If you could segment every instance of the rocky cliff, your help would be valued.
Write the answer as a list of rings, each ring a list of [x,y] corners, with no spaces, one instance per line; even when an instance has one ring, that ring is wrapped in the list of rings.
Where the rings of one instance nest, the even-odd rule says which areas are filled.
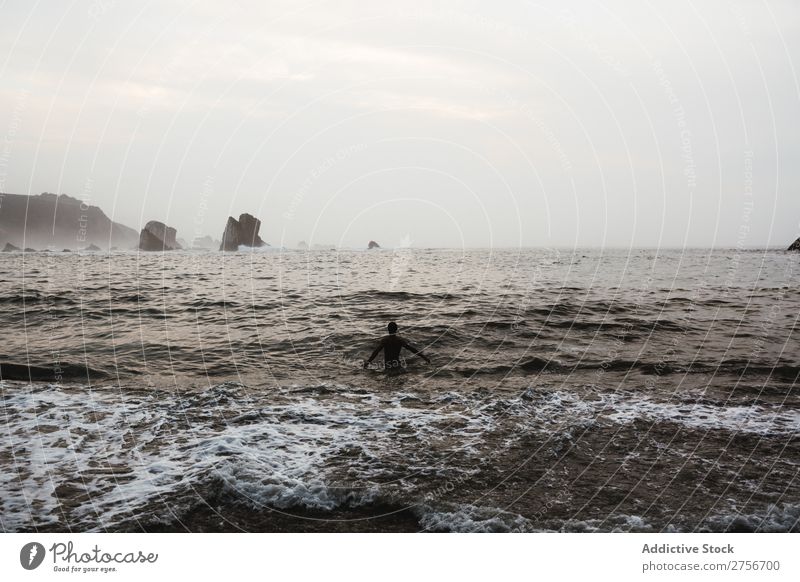
[[[137,241],[137,232],[133,229],[112,221],[99,207],[90,205],[70,196],[44,193],[37,196],[10,194],[0,194],[0,245],[8,243],[21,247],[48,248],[82,248],[93,244],[103,249],[115,246],[122,248],[133,248]]]

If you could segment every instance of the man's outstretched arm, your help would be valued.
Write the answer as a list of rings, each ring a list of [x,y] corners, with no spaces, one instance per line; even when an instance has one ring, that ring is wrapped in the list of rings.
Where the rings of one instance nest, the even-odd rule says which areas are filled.
[[[380,352],[383,348],[383,341],[381,340],[369,358],[364,362],[363,367],[367,368],[369,365]]]
[[[404,340],[402,345],[414,354],[424,359],[427,363],[431,364],[431,360],[420,350],[419,350],[409,343]]]

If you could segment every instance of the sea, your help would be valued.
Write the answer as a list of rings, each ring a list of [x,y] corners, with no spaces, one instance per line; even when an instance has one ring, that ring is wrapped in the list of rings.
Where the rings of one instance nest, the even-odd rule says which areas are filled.
[[[774,250],[712,249],[397,249],[305,251],[271,248],[234,251],[0,253],[0,398],[0,529],[9,532],[275,531],[282,532],[800,532],[800,331],[800,254]],[[409,354],[398,374],[363,365],[392,320],[402,337],[431,358],[431,364]]]

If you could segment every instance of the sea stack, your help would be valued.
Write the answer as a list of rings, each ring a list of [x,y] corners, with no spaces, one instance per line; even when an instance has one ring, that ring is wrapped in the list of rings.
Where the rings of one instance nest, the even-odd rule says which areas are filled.
[[[215,245],[215,241],[208,235],[202,236],[197,236],[193,238],[190,245],[192,249],[203,250],[209,250],[220,244]]]
[[[799,238],[786,250],[793,251],[800,251],[800,238]]]
[[[240,215],[238,220],[230,216],[227,221],[220,246],[220,251],[236,251],[240,245],[251,247],[261,247],[267,245],[259,236],[261,221],[250,214],[245,213]]]
[[[379,249],[381,248],[379,244],[375,241],[374,240],[370,240],[368,244],[368,249],[373,249],[377,248]]]
[[[149,221],[141,232],[139,242],[139,250],[148,251],[167,251],[179,249],[181,248],[176,239],[177,232],[175,228],[169,227],[163,223],[156,221]]]
[[[10,243],[6,243],[5,247],[4,247],[2,252],[12,252],[18,251],[22,250],[18,247]]]

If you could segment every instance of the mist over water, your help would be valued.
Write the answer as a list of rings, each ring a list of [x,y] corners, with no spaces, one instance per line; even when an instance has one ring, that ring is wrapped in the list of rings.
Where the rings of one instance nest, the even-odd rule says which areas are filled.
[[[776,251],[515,249],[501,250],[401,250],[319,252],[8,254],[0,256],[1,347],[4,438],[0,447],[0,515],[3,530],[172,530],[629,531],[796,531],[800,517],[798,380],[800,351],[797,255]],[[391,319],[400,323],[400,334],[432,357],[432,366],[411,358],[404,374],[393,376],[360,367]]]

